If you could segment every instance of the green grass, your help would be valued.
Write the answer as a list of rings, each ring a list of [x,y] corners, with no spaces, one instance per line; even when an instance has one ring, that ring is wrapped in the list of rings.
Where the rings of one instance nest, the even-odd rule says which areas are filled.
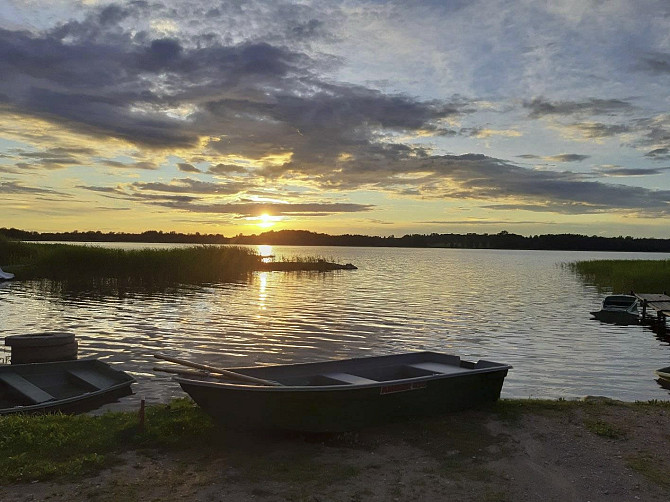
[[[623,429],[600,419],[592,420],[587,418],[584,422],[585,427],[591,432],[601,437],[604,437],[610,439],[621,439],[626,437],[626,431]]]
[[[213,427],[212,421],[189,401],[184,399],[175,401],[169,405],[148,407],[146,412],[145,429],[142,433],[138,429],[139,422],[137,412],[109,413],[100,416],[80,415],[72,416],[60,414],[31,416],[19,415],[0,417],[0,484],[11,482],[41,480],[53,477],[74,477],[96,472],[117,462],[119,453],[132,448],[161,448],[184,447],[206,441],[207,435]]]
[[[629,455],[626,460],[627,465],[632,469],[636,471],[654,483],[665,488],[670,488],[670,480],[668,479],[667,470],[663,467],[664,459],[655,458],[650,454],[643,452],[638,452]]]
[[[566,265],[585,282],[596,285],[601,291],[611,291],[615,293],[626,293],[631,291],[651,293],[660,293],[670,289],[670,260],[591,260],[571,263]]]

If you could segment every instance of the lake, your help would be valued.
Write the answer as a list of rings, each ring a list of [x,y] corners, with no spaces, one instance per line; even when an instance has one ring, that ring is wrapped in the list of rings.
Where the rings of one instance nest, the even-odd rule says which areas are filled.
[[[99,357],[136,377],[135,395],[123,399],[120,406],[134,406],[141,397],[152,403],[185,396],[169,375],[152,371],[159,362],[152,354],[159,352],[219,367],[299,362],[424,350],[453,353],[469,360],[485,359],[514,365],[503,386],[503,397],[528,398],[573,398],[597,394],[627,401],[669,398],[669,391],[658,386],[653,370],[670,365],[670,344],[647,327],[607,325],[591,319],[588,311],[598,309],[605,293],[583,282],[561,264],[588,259],[669,259],[667,254],[381,248],[261,246],[261,254],[280,257],[313,256],[356,265],[359,269],[320,273],[258,272],[245,282],[175,288],[159,294],[134,294],[123,297],[57,291],[47,283],[14,281],[0,284],[0,318],[4,336],[45,331],[74,331],[79,343],[79,357]],[[156,245],[107,244],[126,247],[160,247]]]

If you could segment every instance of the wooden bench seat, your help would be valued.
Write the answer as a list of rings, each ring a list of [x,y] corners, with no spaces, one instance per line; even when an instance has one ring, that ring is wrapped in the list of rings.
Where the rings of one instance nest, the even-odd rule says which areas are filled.
[[[110,380],[104,376],[96,372],[86,368],[75,368],[67,371],[67,372],[75,381],[86,384],[93,389],[91,390],[98,390],[106,388],[110,385]]]
[[[321,375],[326,378],[348,384],[369,384],[378,383],[378,381],[373,380],[347,373],[329,373]]]
[[[15,373],[0,373],[0,381],[2,381],[14,391],[24,397],[33,404],[38,404],[55,399],[55,397],[32,383],[23,377]]]
[[[427,371],[438,374],[450,374],[471,371],[467,368],[465,368],[458,366],[445,364],[433,362],[423,362],[421,363],[408,364],[407,366],[411,368]]]

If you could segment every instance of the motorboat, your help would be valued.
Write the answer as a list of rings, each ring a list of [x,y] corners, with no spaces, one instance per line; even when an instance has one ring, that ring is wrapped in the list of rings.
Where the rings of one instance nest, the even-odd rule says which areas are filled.
[[[637,324],[640,320],[640,315],[638,309],[639,301],[637,297],[633,295],[610,295],[605,297],[602,303],[601,310],[590,312],[594,318],[603,322],[617,324]]]

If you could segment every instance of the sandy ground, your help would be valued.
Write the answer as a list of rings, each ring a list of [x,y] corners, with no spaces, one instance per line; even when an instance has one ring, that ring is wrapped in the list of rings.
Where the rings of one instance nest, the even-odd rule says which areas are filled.
[[[117,466],[85,479],[17,484],[0,488],[0,499],[7,502],[39,500],[62,501],[154,501],[173,500],[206,501],[420,501],[438,500],[471,501],[670,501],[670,406],[629,406],[608,401],[567,407],[524,407],[520,413],[512,409],[507,412],[472,411],[332,436],[313,437],[224,432],[206,448],[175,451],[134,451],[123,453]]]

